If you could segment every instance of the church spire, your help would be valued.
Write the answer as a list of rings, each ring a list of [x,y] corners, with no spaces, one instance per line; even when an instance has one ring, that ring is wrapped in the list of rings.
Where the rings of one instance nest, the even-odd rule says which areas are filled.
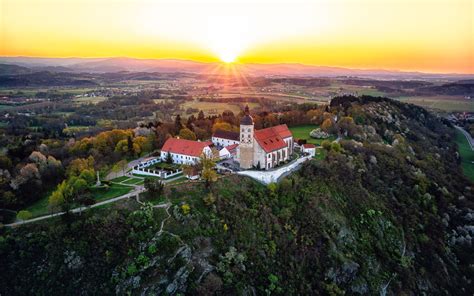
[[[253,119],[250,115],[249,107],[248,104],[247,104],[244,110],[244,115],[241,119],[240,124],[243,125],[252,125],[254,124]]]

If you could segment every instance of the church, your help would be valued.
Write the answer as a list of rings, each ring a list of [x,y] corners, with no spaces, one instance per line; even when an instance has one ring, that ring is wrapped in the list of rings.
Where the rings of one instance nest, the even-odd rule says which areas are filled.
[[[259,130],[254,130],[254,121],[250,114],[248,106],[245,106],[245,113],[240,122],[240,137],[236,155],[236,161],[240,163],[240,169],[250,169],[255,168],[269,170],[290,159],[294,148],[294,142],[292,134],[286,124],[280,125]]]

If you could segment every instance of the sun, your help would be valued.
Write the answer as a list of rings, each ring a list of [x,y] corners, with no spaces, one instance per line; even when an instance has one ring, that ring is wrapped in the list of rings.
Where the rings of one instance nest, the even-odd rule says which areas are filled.
[[[237,55],[229,51],[225,51],[220,53],[219,52],[219,57],[222,62],[227,63],[232,63],[236,61]]]

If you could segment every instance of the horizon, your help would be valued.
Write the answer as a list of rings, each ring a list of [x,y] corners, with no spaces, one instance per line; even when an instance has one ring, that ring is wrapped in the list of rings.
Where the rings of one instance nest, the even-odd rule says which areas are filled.
[[[469,76],[474,75],[474,72],[470,73],[450,72],[427,71],[419,70],[396,69],[380,68],[344,67],[346,66],[334,65],[306,64],[299,62],[251,62],[247,63],[236,61],[231,63],[227,63],[223,61],[203,61],[184,58],[169,58],[165,57],[159,58],[140,58],[125,56],[115,56],[93,57],[81,57],[77,56],[57,57],[26,56],[8,56],[0,55],[0,58],[16,58],[39,59],[65,60],[70,59],[95,60],[104,60],[123,59],[149,61],[182,61],[210,65],[217,64],[222,65],[231,64],[231,66],[240,65],[257,65],[261,66],[282,65],[292,65],[304,67],[324,68],[346,70],[374,72],[378,71],[394,73],[398,72],[401,74],[417,74],[438,75]],[[73,63],[69,65],[64,65],[64,67],[71,66],[77,64]],[[149,71],[141,71],[145,73]],[[126,70],[133,72],[132,70]]]
[[[406,1],[341,0],[333,1],[298,1],[294,3],[284,0],[276,2],[261,0],[255,2],[226,0],[222,1],[127,1],[105,0],[101,1],[75,0],[66,2],[26,0],[2,0],[2,19],[0,55],[4,57],[67,58],[96,58],[103,59],[121,57],[137,59],[163,59],[186,60],[205,63],[225,62],[243,64],[299,64],[307,66],[332,67],[366,70],[378,70],[443,74],[474,74],[474,36],[472,28],[472,2],[468,0],[438,0],[433,3],[426,0]]]

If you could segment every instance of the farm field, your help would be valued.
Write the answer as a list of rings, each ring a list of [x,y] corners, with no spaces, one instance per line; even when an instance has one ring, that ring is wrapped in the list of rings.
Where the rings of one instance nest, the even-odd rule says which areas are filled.
[[[84,97],[78,97],[73,99],[73,102],[79,105],[84,104],[94,104],[94,105],[100,102],[107,100],[108,98],[104,96],[88,97]]]
[[[204,102],[200,102],[196,100],[194,101],[188,101],[184,103],[180,108],[185,111],[189,108],[193,108],[202,110],[206,114],[212,115],[215,114],[219,114],[227,110],[231,110],[234,114],[238,114],[241,110],[238,104],[226,103]],[[252,108],[258,107],[260,105],[257,103],[249,103],[249,107]],[[196,114],[199,112],[195,112]]]
[[[423,107],[430,109],[436,109],[449,112],[474,112],[474,101],[466,99],[460,96],[431,96],[427,97],[403,97],[395,98],[401,101],[407,103],[411,103]]]

